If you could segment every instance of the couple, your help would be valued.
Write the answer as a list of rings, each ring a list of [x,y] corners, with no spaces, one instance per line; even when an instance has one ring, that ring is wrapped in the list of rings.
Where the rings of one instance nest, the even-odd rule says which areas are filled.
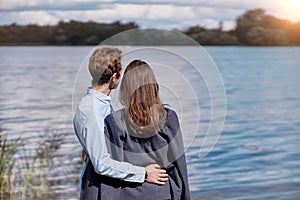
[[[123,199],[138,200],[142,199],[147,200],[161,200],[165,199],[180,200],[190,200],[186,163],[180,127],[176,113],[172,110],[164,107],[159,96],[159,88],[152,70],[146,62],[139,60],[132,61],[126,68],[120,86],[119,98],[125,108],[114,112],[109,95],[112,89],[117,88],[121,79],[122,67],[120,50],[112,47],[102,47],[95,50],[89,60],[89,70],[92,77],[92,86],[80,102],[73,119],[74,130],[84,150],[86,163],[83,169],[81,179],[81,190],[80,199],[93,199],[114,200]]]

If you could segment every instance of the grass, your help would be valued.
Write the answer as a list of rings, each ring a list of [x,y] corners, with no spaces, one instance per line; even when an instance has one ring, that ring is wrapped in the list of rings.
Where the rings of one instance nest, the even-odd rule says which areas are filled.
[[[47,178],[53,167],[54,159],[55,155],[57,151],[60,147],[63,141],[63,137],[48,130],[45,133],[45,138],[41,140],[37,148],[34,153],[30,156],[28,155],[24,157],[25,168],[20,175],[21,177],[20,179],[16,179],[15,170],[16,172],[16,161],[15,156],[20,148],[20,147],[24,146],[22,140],[18,139],[8,142],[6,136],[1,134],[2,130],[0,127],[0,147],[1,151],[0,158],[0,200],[5,199],[12,199],[10,200],[19,199],[41,199],[45,200],[54,198],[49,192],[50,184]]]
[[[10,197],[11,200],[13,196],[12,194],[13,184],[14,179],[12,174],[15,163],[16,160],[13,158],[17,151],[20,141],[19,139],[11,143],[8,143],[6,137],[1,135],[0,136],[0,147],[1,151],[0,156],[0,199],[4,199],[8,197]]]

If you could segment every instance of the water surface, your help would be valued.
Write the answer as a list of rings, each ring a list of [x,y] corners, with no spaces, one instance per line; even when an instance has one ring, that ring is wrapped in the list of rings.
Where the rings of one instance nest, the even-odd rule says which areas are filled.
[[[227,100],[227,109],[226,122],[220,137],[212,152],[202,159],[197,155],[202,144],[195,144],[187,149],[187,159],[191,192],[194,199],[300,199],[300,137],[299,133],[300,127],[300,47],[205,47],[217,65],[225,85]],[[52,188],[58,195],[67,196],[71,199],[78,199],[78,182],[80,171],[80,146],[73,132],[72,125],[72,94],[74,82],[78,68],[92,47],[0,47],[0,125],[9,139],[21,137],[26,143],[26,149],[35,149],[41,139],[51,131],[63,135],[64,141],[55,161],[55,167],[52,171],[51,179],[63,181],[63,183]],[[201,127],[206,127],[208,123],[205,116],[208,112],[209,99],[204,95],[200,103],[204,115],[200,122]],[[186,51],[193,52],[193,47],[179,47]],[[195,105],[184,105],[187,110],[193,110]],[[192,118],[183,125],[188,126],[195,122]],[[200,80],[194,80],[195,84],[199,84]],[[200,132],[199,137],[203,137]]]

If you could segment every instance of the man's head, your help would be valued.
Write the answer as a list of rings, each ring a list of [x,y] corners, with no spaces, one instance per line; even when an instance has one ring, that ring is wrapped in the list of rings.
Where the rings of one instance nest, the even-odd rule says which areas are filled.
[[[121,50],[111,47],[102,47],[97,49],[96,49],[92,55],[89,60],[89,71],[92,77],[92,85],[93,87],[100,86],[106,84],[110,84],[110,89],[113,89],[117,87],[121,76],[122,65],[121,60]]]

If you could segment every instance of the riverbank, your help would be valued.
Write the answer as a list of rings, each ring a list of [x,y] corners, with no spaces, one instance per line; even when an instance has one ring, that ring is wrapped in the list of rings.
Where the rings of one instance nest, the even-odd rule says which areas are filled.
[[[206,28],[200,25],[195,25],[183,30],[174,30],[182,33],[193,39],[201,45],[206,46],[300,46],[300,22],[292,22],[288,20],[277,18],[268,14],[262,9],[256,9],[247,11],[236,19],[236,24],[234,29],[230,30],[224,30],[222,21],[217,28],[211,29]],[[33,24],[25,25],[12,24],[0,26],[0,46],[34,46],[47,45],[64,46],[69,45],[73,46],[82,45],[92,45],[94,46],[119,33],[128,30],[141,28],[134,22],[123,23],[119,21],[110,23],[84,22],[72,20],[68,22],[61,21],[55,25],[49,25],[41,26]],[[131,41],[131,43],[124,42],[118,45],[190,45],[190,43],[186,43],[179,38],[169,37],[163,36],[169,40],[157,42],[160,35],[149,34],[147,30],[141,29],[142,34],[138,37],[134,36],[124,39],[124,41]]]

